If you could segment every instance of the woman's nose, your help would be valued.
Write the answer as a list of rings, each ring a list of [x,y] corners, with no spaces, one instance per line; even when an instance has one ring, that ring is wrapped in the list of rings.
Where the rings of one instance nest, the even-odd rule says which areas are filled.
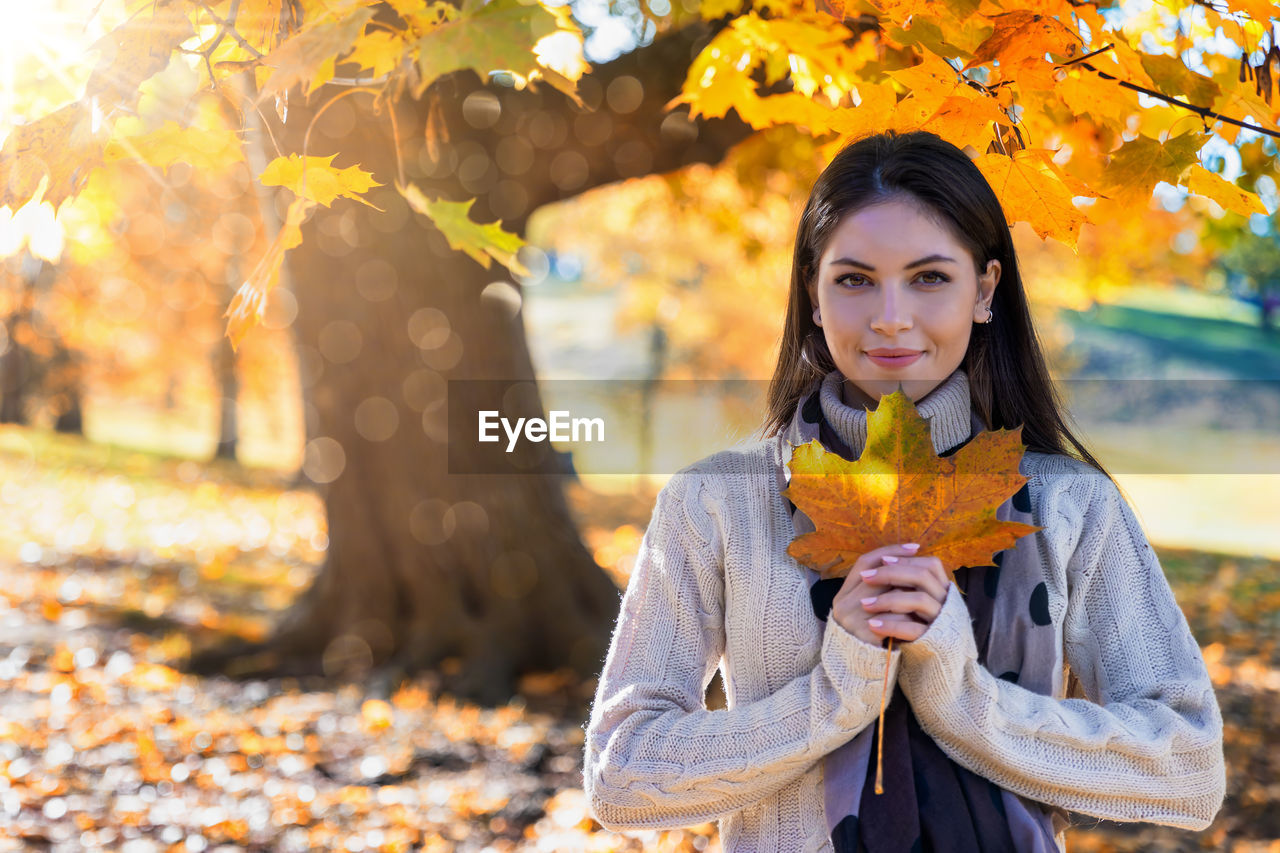
[[[908,302],[893,292],[891,288],[884,288],[882,292],[881,300],[873,317],[871,325],[874,330],[883,334],[889,334],[911,327],[910,308]]]

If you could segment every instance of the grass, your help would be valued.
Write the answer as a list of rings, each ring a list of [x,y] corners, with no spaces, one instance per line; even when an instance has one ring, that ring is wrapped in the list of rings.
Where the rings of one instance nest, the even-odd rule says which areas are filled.
[[[293,468],[250,464],[244,460],[213,460],[211,445],[206,449],[198,442],[175,441],[171,438],[182,429],[182,417],[156,412],[140,413],[138,406],[105,406],[87,418],[86,437],[59,433],[49,429],[0,425],[0,452],[15,461],[25,458],[44,467],[59,468],[87,468],[106,474],[116,474],[128,477],[166,477],[189,482],[198,475],[200,479],[249,487],[283,486],[294,481]],[[128,426],[139,416],[140,429],[136,433]],[[270,446],[259,442],[256,449],[270,451]],[[256,441],[249,439],[241,443],[253,449]],[[268,452],[260,452],[259,457],[272,458]],[[281,454],[273,458],[289,458]]]
[[[1117,298],[1110,300],[1109,304],[1198,319],[1211,319],[1229,321],[1240,325],[1257,327],[1259,318],[1258,308],[1222,293],[1211,293],[1188,287],[1157,287],[1141,285],[1133,285],[1120,292]]]
[[[1073,325],[1089,325],[1140,341],[1153,350],[1157,358],[1190,359],[1198,364],[1217,368],[1241,379],[1280,380],[1280,331],[1266,332],[1256,322],[1248,324],[1235,317],[1192,316],[1164,306],[1148,306],[1140,304],[1102,304],[1091,312],[1079,312],[1063,308],[1061,316]]]

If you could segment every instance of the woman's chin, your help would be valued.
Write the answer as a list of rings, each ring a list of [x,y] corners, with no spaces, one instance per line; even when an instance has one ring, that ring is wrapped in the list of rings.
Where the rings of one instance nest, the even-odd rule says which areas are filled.
[[[871,401],[868,405],[876,406],[880,399],[900,390],[915,404],[925,397],[942,383],[938,381],[930,379],[913,379],[903,378],[897,379],[873,380],[859,384],[858,398],[868,397]]]

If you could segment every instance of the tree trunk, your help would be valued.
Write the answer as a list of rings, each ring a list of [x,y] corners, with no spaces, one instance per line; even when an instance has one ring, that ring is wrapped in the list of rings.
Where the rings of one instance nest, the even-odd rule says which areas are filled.
[[[498,291],[519,294],[520,286],[497,264],[487,270],[450,246],[426,218],[413,214],[391,186],[400,173],[431,197],[478,198],[470,214],[480,223],[498,218],[519,234],[536,207],[623,178],[716,160],[751,131],[735,118],[699,123],[663,115],[663,105],[678,93],[687,67],[714,28],[704,24],[665,37],[596,70],[581,86],[587,112],[550,87],[520,91],[482,83],[467,71],[437,80],[421,100],[396,103],[399,165],[386,109],[375,111],[367,93],[348,94],[323,112],[310,136],[309,156],[343,151],[335,166],[360,165],[387,187],[369,196],[385,213],[347,200],[322,209],[303,227],[304,242],[286,257],[299,308],[295,326],[305,396],[318,416],[309,426],[304,472],[323,491],[329,527],[327,558],[314,585],[299,599],[266,643],[214,649],[193,658],[192,669],[242,675],[313,674],[372,679],[384,691],[402,676],[427,667],[442,673],[442,689],[482,702],[506,701],[522,673],[570,668],[582,678],[597,676],[618,610],[619,592],[582,544],[563,496],[563,467],[547,442],[520,460],[530,473],[509,475],[471,473],[507,463],[501,448],[449,459],[448,450],[481,446],[447,430],[451,418],[473,419],[479,409],[499,409],[505,417],[542,417],[521,313],[485,286],[501,281]],[[343,89],[326,85],[305,105],[291,92],[283,149],[299,153],[311,116]],[[604,103],[605,86],[626,74],[643,86],[643,101],[617,114]],[[493,384],[458,380],[526,381],[534,392],[502,399]]]
[[[81,401],[81,397],[78,387],[67,390],[67,408],[58,414],[53,427],[55,432],[83,436],[83,411]]]
[[[177,394],[179,379],[176,373],[171,373],[167,375],[164,383],[163,406],[166,413],[172,413],[175,409],[177,405]]]
[[[83,359],[79,352],[68,348],[59,342],[56,347],[49,371],[48,390],[55,403],[55,419],[53,427],[55,432],[83,436],[82,390],[84,383]]]
[[[27,425],[27,397],[35,385],[35,370],[32,353],[20,341],[20,330],[29,329],[35,296],[37,279],[44,267],[44,262],[26,251],[19,255],[6,259],[2,270],[8,281],[8,289],[19,294],[15,308],[6,320],[5,348],[0,356],[0,423]]]
[[[215,459],[235,460],[237,452],[238,422],[238,383],[236,373],[236,358],[228,338],[222,337],[217,345],[218,355],[216,367],[220,394],[216,395],[219,429],[215,455]]]
[[[18,324],[15,315],[11,315],[9,326],[10,336],[8,342],[8,347],[0,358],[0,423],[26,425],[26,397],[29,386],[28,382],[30,355],[24,347],[13,339],[12,332]]]
[[[223,335],[216,345],[218,349],[215,368],[219,390],[217,397],[218,435],[214,458],[233,461],[237,458],[238,426],[238,380],[236,372],[237,358],[229,339]],[[242,259],[233,256],[228,259],[228,301],[233,297],[241,279]]]

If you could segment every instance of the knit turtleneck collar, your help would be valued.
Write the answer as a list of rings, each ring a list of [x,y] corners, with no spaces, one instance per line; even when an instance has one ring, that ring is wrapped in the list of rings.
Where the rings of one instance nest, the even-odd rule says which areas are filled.
[[[969,438],[971,427],[970,413],[971,407],[968,376],[958,367],[950,376],[916,403],[917,412],[929,422],[935,452],[940,454]],[[866,441],[867,423],[867,409],[847,405],[841,398],[841,386],[846,377],[835,368],[823,378],[820,389],[820,404],[825,418],[840,437],[849,444],[855,458],[860,457]]]

